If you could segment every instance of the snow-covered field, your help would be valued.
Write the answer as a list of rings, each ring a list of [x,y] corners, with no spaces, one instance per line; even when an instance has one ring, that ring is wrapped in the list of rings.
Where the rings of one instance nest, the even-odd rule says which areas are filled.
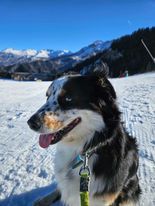
[[[50,82],[19,82],[4,80],[0,80],[0,206],[31,206],[34,200],[52,191],[56,186],[53,169],[53,157],[55,153],[55,146],[52,146],[46,150],[39,147],[38,140],[38,135],[31,131],[28,127],[26,122],[33,112],[34,113],[45,101],[45,93]],[[155,206],[155,73],[148,73],[150,74],[139,75],[131,77],[111,80],[118,94],[118,100],[122,114],[122,118],[128,131],[137,137],[139,145],[140,162],[139,173],[140,183],[143,193],[139,206]]]

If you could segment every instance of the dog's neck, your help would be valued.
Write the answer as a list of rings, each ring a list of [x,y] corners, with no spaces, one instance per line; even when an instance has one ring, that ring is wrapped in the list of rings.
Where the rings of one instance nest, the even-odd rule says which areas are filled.
[[[114,138],[116,143],[117,141],[119,146],[120,144],[119,151],[117,151],[121,153],[124,152],[124,148],[121,148],[121,144],[120,141],[124,141],[122,138],[123,134],[122,136],[123,129],[121,126],[114,134],[113,132],[113,136],[107,136],[108,134],[108,132],[104,131],[104,130],[100,132],[95,132],[91,139],[87,142],[88,141],[81,143],[77,144],[73,142],[68,143],[66,142],[62,142],[58,143],[57,148],[57,155],[63,159],[63,162],[61,159],[61,165],[57,164],[61,168],[65,167],[70,168],[72,167],[72,164],[78,155],[81,155],[87,152],[91,152],[92,150],[92,155],[90,156],[100,157],[101,155],[103,159],[104,158],[107,145],[108,145],[109,148],[110,144],[112,146]],[[92,159],[94,159],[95,158],[90,158],[92,163]]]

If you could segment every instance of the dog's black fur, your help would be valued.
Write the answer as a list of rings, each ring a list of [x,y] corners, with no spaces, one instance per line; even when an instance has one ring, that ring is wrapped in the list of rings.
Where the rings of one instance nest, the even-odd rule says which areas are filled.
[[[95,132],[93,137],[89,143],[86,142],[83,148],[83,151],[86,151],[94,147],[100,143],[105,142],[105,146],[100,147],[95,154],[97,157],[93,163],[92,172],[96,179],[99,178],[103,180],[103,184],[105,184],[103,191],[99,193],[94,194],[95,198],[110,194],[118,194],[112,204],[112,206],[126,205],[131,202],[132,203],[136,203],[138,200],[141,192],[137,175],[138,163],[138,151],[137,146],[136,139],[129,135],[124,128],[120,116],[121,114],[116,103],[116,94],[113,87],[106,77],[97,75],[93,75],[89,76],[74,76],[70,77],[68,81],[64,85],[62,89],[66,91],[65,95],[72,98],[72,102],[66,102],[63,95],[58,96],[58,102],[60,110],[79,109],[85,109],[97,112],[101,115],[105,123],[105,128],[99,132]]]
[[[139,196],[141,192],[138,181],[137,173],[138,165],[138,151],[137,146],[136,139],[132,137],[127,133],[122,124],[120,118],[120,113],[118,108],[116,104],[116,94],[112,86],[109,81],[105,77],[104,79],[92,76],[84,77],[82,78],[80,77],[72,80],[63,88],[71,94],[74,94],[73,89],[75,88],[74,84],[76,85],[80,85],[79,90],[75,91],[80,93],[79,96],[84,97],[83,101],[76,99],[75,104],[69,105],[62,105],[62,109],[67,109],[73,107],[85,109],[90,109],[100,113],[103,117],[104,121],[106,125],[106,131],[100,132],[101,133],[96,132],[90,143],[84,147],[84,151],[88,150],[101,142],[107,141],[107,139],[110,139],[107,144],[107,145],[97,151],[98,158],[93,167],[93,172],[96,177],[103,177],[103,181],[107,180],[107,184],[104,190],[100,194],[96,194],[97,197],[105,193],[113,193],[117,192],[122,187],[122,191],[118,197],[113,204],[113,206],[117,206],[121,203],[130,201],[135,202],[139,199]],[[87,105],[87,98],[91,104]],[[93,80],[96,86],[94,87]],[[101,104],[103,100],[105,103]]]

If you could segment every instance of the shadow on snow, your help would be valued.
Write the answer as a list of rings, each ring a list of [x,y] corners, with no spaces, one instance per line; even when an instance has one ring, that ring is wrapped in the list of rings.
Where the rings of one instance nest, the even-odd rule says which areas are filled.
[[[7,198],[3,200],[0,200],[0,206],[33,206],[33,203],[38,199],[44,196],[45,196],[53,191],[56,187],[56,183],[54,183],[50,185],[45,187],[35,189],[31,190],[31,191],[16,195],[12,195]],[[63,206],[63,204],[59,202],[55,204],[52,205],[55,206]]]

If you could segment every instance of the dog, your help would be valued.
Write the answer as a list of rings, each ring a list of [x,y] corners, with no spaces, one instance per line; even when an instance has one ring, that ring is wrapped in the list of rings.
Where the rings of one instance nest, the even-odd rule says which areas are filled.
[[[137,174],[138,164],[138,149],[136,139],[129,135],[125,130],[121,121],[121,114],[118,108],[116,93],[111,83],[102,72],[89,75],[67,75],[54,80],[49,87],[46,94],[47,100],[45,104],[28,120],[28,124],[31,129],[40,133],[39,143],[42,148],[46,148],[57,143],[55,159],[55,175],[58,187],[54,192],[36,203],[35,205],[46,206],[50,205],[60,199],[65,205],[72,206],[80,206],[80,178],[79,173],[80,167],[72,168],[73,163],[77,156],[93,149],[92,155],[88,158],[88,166],[90,170],[89,197],[90,195],[90,206],[130,206],[136,205],[140,197],[141,191]]]

